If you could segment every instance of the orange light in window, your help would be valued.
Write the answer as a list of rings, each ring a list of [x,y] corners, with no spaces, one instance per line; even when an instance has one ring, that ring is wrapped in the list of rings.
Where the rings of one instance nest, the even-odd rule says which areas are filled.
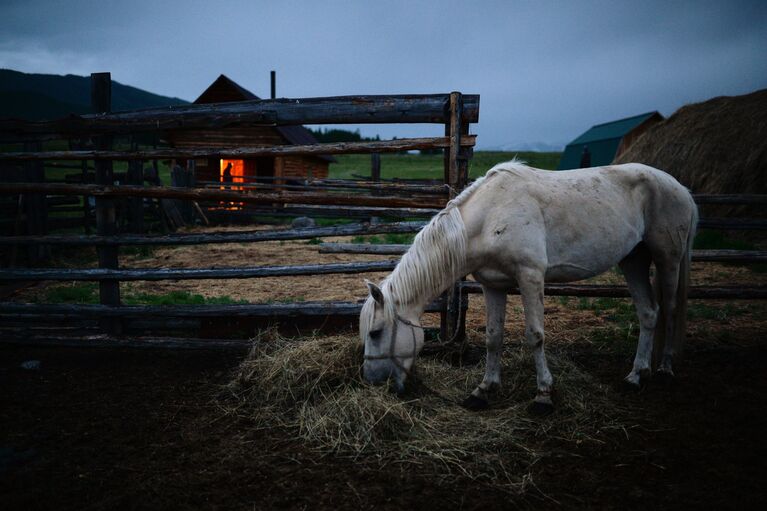
[[[231,186],[232,183],[244,183],[245,165],[243,160],[238,160],[220,159],[220,183],[231,184],[227,186],[220,187],[225,190],[242,190],[243,188],[239,186]],[[237,210],[244,204],[242,203],[222,202],[221,205],[228,209]]]

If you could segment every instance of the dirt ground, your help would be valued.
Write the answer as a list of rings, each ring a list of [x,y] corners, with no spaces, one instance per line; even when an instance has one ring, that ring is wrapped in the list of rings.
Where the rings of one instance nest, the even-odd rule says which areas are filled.
[[[765,303],[753,302],[693,302],[697,315],[689,322],[687,350],[672,384],[651,383],[640,392],[624,390],[620,381],[631,366],[632,343],[603,341],[617,331],[608,314],[576,299],[546,298],[547,349],[569,359],[617,392],[637,413],[636,427],[620,432],[605,432],[601,445],[575,443],[569,439],[541,438],[545,456],[533,467],[531,490],[516,496],[468,479],[438,480],[409,466],[382,466],[375,460],[323,455],[297,439],[291,430],[254,428],[247,420],[223,414],[218,396],[245,353],[238,352],[57,348],[0,346],[0,501],[3,509],[327,509],[481,508],[732,509],[764,508],[767,503],[767,439],[767,359]],[[170,289],[251,301],[354,300],[365,296],[360,274],[316,277],[211,282],[199,281],[127,284],[134,289],[159,293]],[[321,255],[306,241],[157,249],[150,257],[126,257],[125,266],[206,267],[382,259],[374,256]],[[735,266],[694,264],[693,284],[765,284],[766,274]],[[507,342],[518,342],[522,332],[520,302],[512,297],[508,306]],[[481,296],[472,296],[467,325],[480,339],[484,313]],[[45,292],[43,285],[17,294],[19,300]],[[620,282],[621,276],[608,272],[600,282]],[[20,364],[39,360],[39,368],[25,369]]]

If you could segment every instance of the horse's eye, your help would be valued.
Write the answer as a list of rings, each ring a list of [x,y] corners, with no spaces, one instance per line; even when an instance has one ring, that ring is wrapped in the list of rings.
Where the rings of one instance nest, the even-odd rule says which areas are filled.
[[[370,338],[374,340],[378,340],[382,332],[382,329],[378,329],[374,330],[371,330],[369,333]]]

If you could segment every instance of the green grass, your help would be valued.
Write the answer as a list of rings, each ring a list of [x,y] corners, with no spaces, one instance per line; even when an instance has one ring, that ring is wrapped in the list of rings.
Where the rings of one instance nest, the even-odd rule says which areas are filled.
[[[638,339],[639,327],[635,309],[632,302],[628,299],[608,298],[590,298],[580,297],[574,306],[578,309],[593,311],[595,315],[603,318],[607,321],[604,326],[594,329],[588,338],[594,343],[613,346],[622,352],[628,353],[634,350]]]
[[[415,234],[405,233],[389,233],[382,235],[363,236],[359,235],[352,238],[352,243],[384,244],[412,244]]]
[[[747,305],[727,303],[720,306],[713,306],[697,302],[692,302],[688,304],[688,319],[705,319],[716,320],[721,322],[725,322],[730,318],[740,316],[749,313],[751,308]]]
[[[395,178],[432,179],[442,179],[444,174],[443,155],[397,154],[381,154],[381,177],[385,179]],[[510,160],[515,157],[524,161],[531,166],[546,169],[556,169],[562,153],[512,152],[488,151],[476,151],[469,164],[470,177],[475,178],[483,175],[493,166],[498,163]],[[337,163],[330,165],[329,174],[331,178],[342,179],[350,179],[355,175],[370,176],[371,159],[369,155],[337,155]]]
[[[67,303],[94,304],[99,302],[99,292],[97,283],[86,282],[88,283],[70,283],[54,287],[47,289],[45,295],[37,301],[40,303],[54,303],[52,304]]]

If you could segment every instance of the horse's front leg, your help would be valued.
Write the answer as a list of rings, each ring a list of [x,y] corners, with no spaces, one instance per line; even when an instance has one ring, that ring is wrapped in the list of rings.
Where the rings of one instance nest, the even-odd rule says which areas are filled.
[[[501,384],[501,358],[504,330],[507,295],[505,291],[494,290],[483,286],[486,305],[487,322],[486,331],[486,364],[485,373],[482,381],[463,403],[464,407],[475,410],[487,408],[489,394],[498,389]]]
[[[543,326],[544,314],[544,273],[534,268],[520,268],[518,274],[518,283],[524,308],[525,322],[525,344],[532,349],[537,373],[537,393],[531,409],[534,414],[545,415],[553,413],[553,404],[551,396],[553,385],[553,378],[548,368],[544,348],[544,330]]]

